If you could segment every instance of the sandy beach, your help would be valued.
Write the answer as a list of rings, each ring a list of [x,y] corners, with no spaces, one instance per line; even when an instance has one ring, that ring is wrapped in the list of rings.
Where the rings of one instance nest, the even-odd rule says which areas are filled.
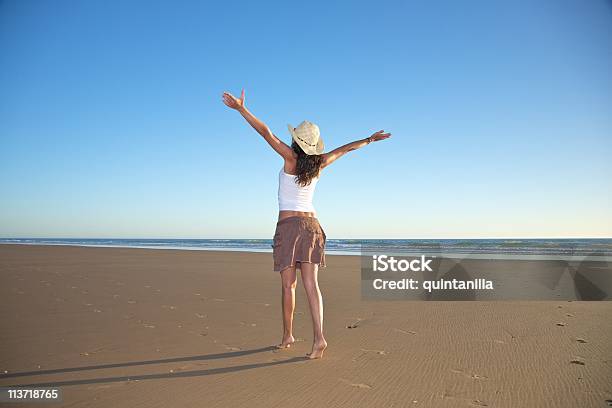
[[[612,360],[612,303],[571,301],[362,301],[360,289],[360,259],[355,256],[328,256],[328,267],[320,271],[320,283],[324,298],[326,339],[330,343],[323,360],[304,360],[313,336],[303,288],[298,282],[295,334],[299,340],[293,349],[279,351],[270,347],[281,340],[279,277],[272,270],[271,254],[262,253],[13,245],[0,245],[0,292],[3,303],[1,311],[0,386],[60,386],[66,407],[410,407],[603,407],[612,405]],[[28,404],[3,404],[22,407]]]

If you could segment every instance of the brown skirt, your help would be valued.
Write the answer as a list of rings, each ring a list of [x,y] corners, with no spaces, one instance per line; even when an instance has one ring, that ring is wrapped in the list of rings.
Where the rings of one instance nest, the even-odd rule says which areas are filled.
[[[316,217],[292,216],[281,220],[277,224],[272,246],[273,250],[274,267],[274,271],[281,271],[286,268],[296,266],[296,263],[313,263],[325,268],[325,256],[324,252],[326,241],[326,236]]]

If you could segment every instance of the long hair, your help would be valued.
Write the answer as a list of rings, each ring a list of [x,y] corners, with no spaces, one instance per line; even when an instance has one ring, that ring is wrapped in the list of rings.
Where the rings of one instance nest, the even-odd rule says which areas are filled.
[[[297,155],[296,173],[296,180],[297,184],[303,187],[309,185],[313,179],[318,176],[321,167],[322,159],[321,155],[307,155],[295,141],[292,141],[291,147]]]

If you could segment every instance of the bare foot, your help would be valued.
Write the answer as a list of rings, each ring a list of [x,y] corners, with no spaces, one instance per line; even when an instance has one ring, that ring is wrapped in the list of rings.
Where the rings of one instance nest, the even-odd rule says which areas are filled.
[[[325,340],[321,340],[323,341],[315,343],[313,345],[312,351],[311,353],[307,353],[306,356],[310,359],[317,359],[322,358],[324,350],[325,350],[327,346],[327,342]]]
[[[281,349],[288,348],[292,347],[291,346],[295,341],[294,337],[292,335],[288,335],[290,336],[283,337],[282,342],[281,344],[276,345],[276,348]]]

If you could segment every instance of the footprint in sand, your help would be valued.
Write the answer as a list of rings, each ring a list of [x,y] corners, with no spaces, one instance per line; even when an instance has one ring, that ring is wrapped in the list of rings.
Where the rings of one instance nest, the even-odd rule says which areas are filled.
[[[557,326],[563,327],[567,325],[567,324],[563,322],[560,322],[556,323],[556,327]]]
[[[473,374],[468,373],[463,370],[459,369],[450,369],[451,372],[465,376],[465,377],[477,380],[485,380],[489,378],[487,376],[471,373]]]
[[[465,401],[470,400],[469,403],[472,407],[473,406],[485,407],[489,405],[485,402],[481,400],[477,399],[471,400],[469,398],[461,397],[463,396],[454,395],[447,391],[446,391],[441,395],[443,399],[447,399],[445,398],[463,400]]]
[[[584,359],[580,357],[576,357],[571,360],[570,361],[571,364],[582,365],[586,365],[586,363]]]
[[[508,330],[504,328],[503,330],[502,328],[503,331],[509,335],[512,340],[516,339],[516,336]]]
[[[102,311],[102,310],[95,308],[94,310],[93,308],[93,312],[97,313],[101,313]]]
[[[135,300],[128,300],[127,303],[130,304],[135,304],[138,302]]]
[[[199,318],[203,319],[207,317],[205,316],[207,315],[199,313],[195,313],[195,315]]]
[[[576,317],[574,315],[570,313],[569,313],[564,314],[568,317]]]
[[[387,351],[383,350],[382,350],[361,349],[360,348],[360,352],[352,358],[352,361],[355,362],[360,358],[368,354],[387,355],[388,353]]]
[[[80,353],[81,356],[88,356],[94,354],[99,353],[105,350],[104,346],[90,351]]]
[[[384,350],[377,350],[365,349],[361,349],[362,352],[367,353],[374,353],[380,355],[384,355],[388,354],[388,352]]]
[[[359,327],[359,324],[364,320],[360,318],[358,318],[355,322],[346,326],[346,328],[351,329],[353,329]]]
[[[405,334],[416,335],[417,333],[418,332],[407,330],[403,330],[398,328],[394,328],[395,331]]]
[[[351,386],[354,387],[362,389],[370,389],[373,387],[369,385],[364,383],[353,383],[350,381],[346,379],[342,378],[339,380],[346,384]]]
[[[206,363],[189,363],[189,364],[174,368],[170,370],[170,373],[173,373],[187,370],[189,369],[198,368],[204,365],[206,365]]]
[[[576,338],[576,342],[584,344],[584,343],[588,343],[587,342],[585,339],[581,338]]]
[[[156,328],[156,326],[152,324],[144,324],[142,325],[146,328]]]

